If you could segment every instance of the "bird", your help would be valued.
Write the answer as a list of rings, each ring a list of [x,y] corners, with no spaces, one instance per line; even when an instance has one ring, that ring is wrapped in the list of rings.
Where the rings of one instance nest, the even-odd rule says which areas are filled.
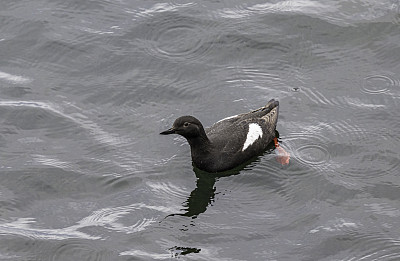
[[[199,169],[211,173],[223,172],[234,168],[265,152],[270,143],[274,141],[277,145],[276,128],[279,111],[279,102],[272,98],[266,105],[260,108],[249,112],[236,115],[225,118],[217,122],[208,128],[204,128],[201,122],[196,118],[192,116],[181,116],[174,121],[173,126],[169,129],[160,133],[162,135],[177,134],[183,136],[188,142],[190,146],[192,162]]]

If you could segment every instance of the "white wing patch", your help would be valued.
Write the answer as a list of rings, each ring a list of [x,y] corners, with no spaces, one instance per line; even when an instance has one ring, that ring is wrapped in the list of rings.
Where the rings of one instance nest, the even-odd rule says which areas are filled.
[[[249,124],[249,129],[246,140],[243,146],[242,151],[246,150],[249,146],[253,144],[256,140],[262,137],[263,132],[261,126],[256,123],[253,123]]]

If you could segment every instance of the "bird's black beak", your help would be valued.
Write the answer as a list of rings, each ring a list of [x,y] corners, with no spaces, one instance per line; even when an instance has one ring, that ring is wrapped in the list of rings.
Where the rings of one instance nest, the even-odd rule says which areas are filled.
[[[174,134],[176,133],[176,130],[173,128],[171,128],[167,130],[160,133],[161,135],[165,135]]]

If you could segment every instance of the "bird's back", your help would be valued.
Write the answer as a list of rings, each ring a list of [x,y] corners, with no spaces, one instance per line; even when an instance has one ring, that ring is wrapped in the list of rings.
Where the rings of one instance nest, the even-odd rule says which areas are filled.
[[[217,122],[210,127],[205,129],[206,133],[208,137],[211,141],[216,140],[229,140],[232,136],[234,134],[241,136],[248,131],[248,125],[252,123],[259,124],[263,131],[263,132],[274,133],[276,126],[278,118],[279,106],[279,102],[272,99],[265,106],[258,109],[250,112],[232,116],[228,117]]]
[[[205,129],[207,136],[214,148],[213,153],[214,161],[218,162],[219,166],[224,165],[228,169],[235,165],[241,164],[253,157],[262,153],[272,141],[275,136],[275,130],[277,122],[279,105],[278,101],[271,100],[263,107],[253,111],[226,118]]]

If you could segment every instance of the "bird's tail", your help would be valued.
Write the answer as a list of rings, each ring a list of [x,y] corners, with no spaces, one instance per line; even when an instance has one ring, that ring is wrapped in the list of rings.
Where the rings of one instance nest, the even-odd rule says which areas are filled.
[[[274,126],[274,129],[277,123],[279,111],[279,102],[273,99],[272,99],[260,110],[265,114],[261,117],[265,120],[271,124],[271,126]]]

